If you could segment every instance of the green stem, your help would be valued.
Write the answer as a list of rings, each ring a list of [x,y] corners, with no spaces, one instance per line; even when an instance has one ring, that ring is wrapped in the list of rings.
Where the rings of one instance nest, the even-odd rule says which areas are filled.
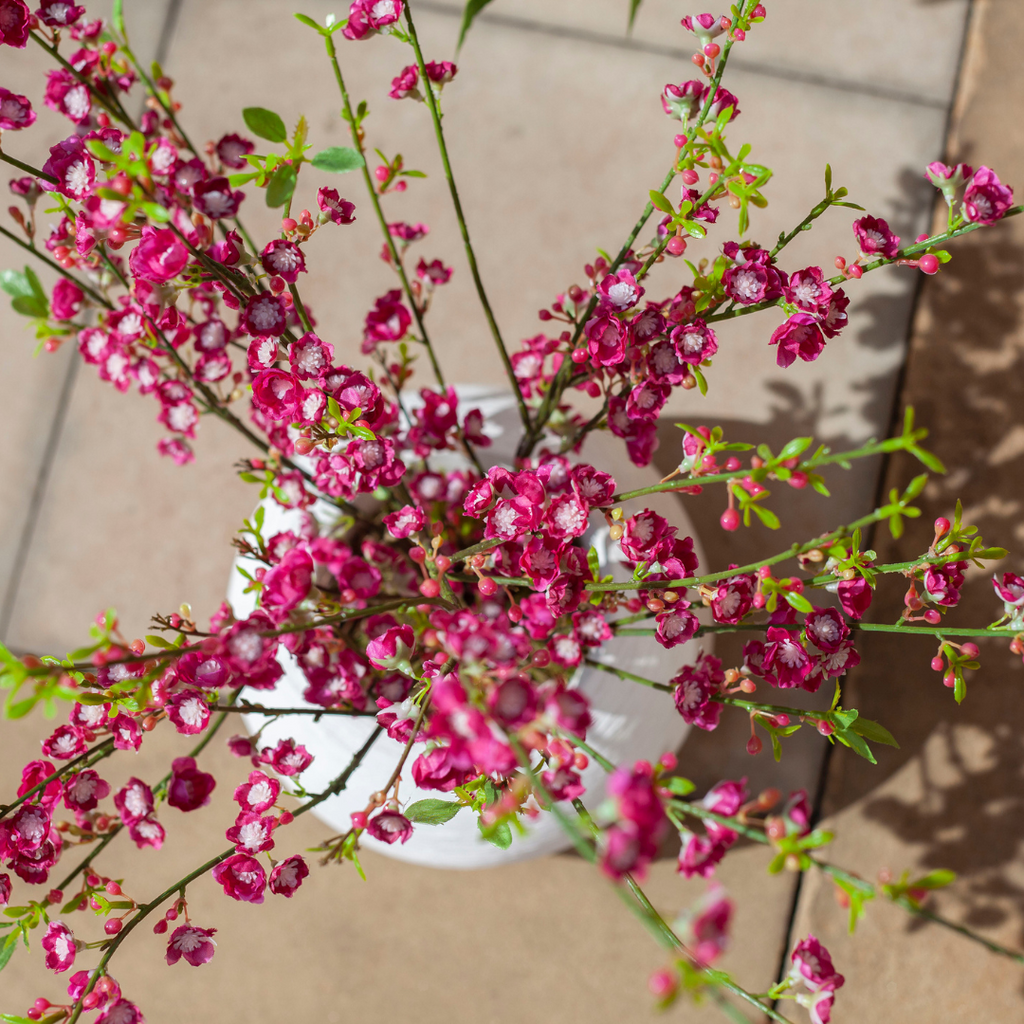
[[[29,174],[41,179],[55,184],[59,184],[58,179],[43,171],[8,155],[0,150],[0,161],[4,162],[24,171]]]
[[[313,329],[306,308],[299,295],[298,289],[296,283],[289,283],[289,290],[293,299],[294,306],[304,329],[307,333],[311,333]]]
[[[985,638],[983,637],[1010,639],[1022,635],[1020,629],[963,628],[949,629],[943,626],[912,626],[899,624],[852,622],[847,622],[848,627],[854,632],[894,633],[931,636],[940,641],[950,637]],[[770,628],[801,629],[799,625],[779,625],[773,627],[771,623],[753,624],[748,623],[736,624],[716,624],[700,625],[694,636],[713,634],[758,631],[762,632]],[[655,635],[656,630],[647,628],[623,628],[615,630],[616,635]]]
[[[113,738],[108,738],[72,760],[28,790],[13,802],[0,808],[0,821],[17,808],[30,800],[37,793],[41,791],[54,780],[61,778],[64,774],[81,765],[87,767],[110,755],[113,751]]]

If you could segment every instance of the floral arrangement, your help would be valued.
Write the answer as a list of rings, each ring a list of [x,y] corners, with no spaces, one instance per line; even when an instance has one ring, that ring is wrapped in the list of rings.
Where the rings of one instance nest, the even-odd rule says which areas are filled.
[[[591,708],[572,680],[584,663],[665,694],[666,708],[697,728],[714,731],[723,714],[748,716],[752,757],[808,726],[873,762],[872,744],[895,744],[887,728],[842,705],[842,676],[859,662],[856,633],[871,630],[936,637],[932,666],[959,703],[985,637],[1024,653],[1024,579],[1009,572],[993,580],[999,615],[991,626],[945,627],[969,566],[1005,557],[960,516],[936,519],[932,544],[911,563],[880,565],[861,532],[883,523],[898,537],[928,477],[924,472],[867,517],[742,566],[700,567],[692,543],[642,501],[655,491],[717,497],[722,530],[781,525],[768,503],[777,484],[827,494],[826,471],[875,454],[907,451],[932,472],[943,471],[908,409],[899,435],[841,453],[798,436],[778,450],[725,438],[721,427],[679,425],[679,469],[658,484],[624,493],[608,473],[586,461],[588,434],[607,429],[640,467],[652,460],[658,417],[674,388],[707,393],[722,330],[733,318],[768,310],[785,314],[763,352],[783,367],[824,357],[847,325],[848,292],[864,274],[892,266],[939,272],[948,240],[1022,212],[993,169],[931,164],[925,172],[949,207],[945,230],[905,244],[885,223],[849,201],[826,168],[824,197],[768,250],[747,236],[773,174],[729,139],[742,102],[722,84],[730,53],[767,16],[763,4],[740,0],[727,15],[685,16],[681,27],[695,38],[694,79],[664,86],[660,104],[676,124],[666,173],[614,257],[602,252],[539,316],[546,330],[510,352],[487,299],[446,147],[441,105],[458,67],[424,57],[413,21],[416,0],[354,0],[346,20],[298,18],[327,50],[353,145],[316,150],[304,118],[289,132],[279,114],[256,106],[242,111],[247,131],[196,147],[180,120],[173,82],[157,64],[147,71],[132,52],[119,1],[107,25],[65,0],[0,0],[0,44],[13,50],[36,44],[53,58],[42,100],[75,126],[39,169],[16,158],[17,136],[37,119],[32,100],[0,87],[1,160],[17,169],[6,236],[57,275],[48,290],[30,265],[0,278],[46,352],[68,343],[114,388],[152,396],[166,432],[159,453],[186,464],[203,417],[220,419],[254,448],[240,468],[264,500],[300,512],[301,528],[267,535],[263,505],[235,542],[260,568],[246,577],[257,608],[242,619],[225,603],[203,629],[189,610],[155,615],[153,636],[124,638],[113,611],[98,616],[89,645],[60,657],[1,654],[6,716],[17,720],[39,706],[70,708],[0,809],[0,969],[23,943],[70,981],[4,1021],[141,1023],[144,1011],[110,974],[120,946],[143,924],[167,936],[166,963],[202,966],[215,955],[215,926],[189,918],[188,885],[209,872],[230,899],[293,898],[311,868],[289,842],[288,824],[341,791],[382,734],[402,745],[391,779],[321,848],[322,860],[358,864],[361,837],[403,845],[415,831],[473,814],[485,839],[505,849],[540,815],[555,815],[579,852],[605,874],[668,954],[649,984],[661,1006],[687,991],[743,1021],[742,1005],[782,1022],[787,999],[824,1024],[844,979],[813,935],[794,947],[790,972],[767,993],[751,993],[714,965],[727,943],[732,904],[713,880],[700,904],[671,924],[643,894],[644,872],[672,832],[680,838],[679,873],[708,879],[741,836],[773,848],[770,871],[822,871],[837,885],[853,927],[875,897],[973,937],[923,905],[951,871],[875,885],[823,857],[832,835],[816,827],[806,792],[749,794],[744,780],[724,780],[697,798],[670,750],[656,760],[615,765],[587,741]],[[453,271],[443,260],[409,254],[429,229],[387,218],[388,195],[412,189],[420,175],[397,156],[370,167],[369,106],[351,99],[342,71],[344,47],[373,39],[397,70],[389,98],[420,103],[432,122],[470,272],[522,423],[514,464],[486,465],[490,438],[480,409],[462,411],[427,323]],[[378,220],[396,287],[372,301],[362,333],[363,370],[344,365],[299,290],[306,265],[360,215]],[[300,783],[313,757],[300,743],[234,734],[226,741],[241,763],[236,778],[217,780],[201,767],[203,749],[240,713],[376,717],[368,742],[320,793]],[[104,874],[104,851],[112,842],[159,849],[176,813],[202,809],[217,784],[233,786],[238,818],[224,823],[226,849],[160,893],[147,893],[144,868],[128,880]],[[641,635],[667,649],[729,630],[750,632],[741,664],[728,666],[706,651],[669,679],[648,679],[601,660],[612,636]],[[856,257],[822,267],[782,268],[787,245],[833,207],[853,208]],[[158,727],[186,738],[164,777],[113,789],[101,775],[105,759],[130,757]],[[265,708],[257,698],[277,686],[289,661],[306,679],[305,707]],[[260,195],[283,215],[277,238],[253,240],[240,215]],[[604,525],[629,578],[609,576],[582,539],[592,524]],[[864,622],[876,588],[905,587],[904,613],[897,623]],[[672,260],[688,283],[669,296],[647,294],[651,267]],[[609,773],[606,801],[590,807],[580,772],[593,762]],[[709,241],[725,205],[737,212],[737,240]],[[772,689],[821,694],[817,711],[789,707]],[[330,182],[347,171],[364,180],[366,195],[344,197]],[[398,795],[404,777],[439,796],[410,803]],[[146,112],[133,119],[128,98],[142,90]],[[461,36],[485,3],[469,0]],[[330,524],[310,512],[316,502],[331,507]],[[45,235],[39,210],[58,219]]]

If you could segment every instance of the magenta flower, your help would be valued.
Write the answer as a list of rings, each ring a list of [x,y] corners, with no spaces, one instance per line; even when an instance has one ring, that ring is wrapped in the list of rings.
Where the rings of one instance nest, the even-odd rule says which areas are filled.
[[[217,943],[212,938],[217,929],[204,929],[188,923],[174,929],[169,939],[165,957],[168,965],[173,965],[183,958],[191,965],[197,967],[212,960]]]
[[[138,244],[129,256],[129,266],[133,275],[138,279],[158,283],[169,281],[180,274],[188,264],[189,258],[188,250],[171,229],[155,228],[147,225],[142,231],[142,236]]]
[[[805,312],[823,314],[827,312],[832,298],[832,290],[819,267],[809,267],[792,273],[785,291],[785,296],[787,301],[796,305]]]
[[[556,769],[543,772],[542,777],[543,783],[554,800],[561,801],[573,800],[583,795],[586,790],[578,773],[565,767],[560,767]]]
[[[353,215],[355,210],[355,205],[347,200],[342,199],[336,189],[325,187],[320,187],[317,193],[317,202],[320,209],[331,220],[337,224],[350,224],[356,219]]]
[[[774,331],[769,342],[770,346],[778,346],[776,354],[777,363],[781,368],[790,367],[797,357],[808,362],[815,361],[825,347],[825,341],[817,319],[809,313],[800,312],[793,315]]]
[[[196,182],[192,189],[194,204],[197,210],[213,220],[236,216],[241,203],[245,197],[244,192],[232,190],[227,177],[214,177]]]
[[[605,315],[598,315],[586,323],[585,332],[588,342],[588,349],[595,362],[601,366],[616,366],[624,360],[628,336],[624,326],[616,317]]]
[[[848,316],[846,312],[850,300],[842,289],[837,289],[833,293],[827,309],[820,323],[821,330],[827,338],[836,338],[848,322]]]
[[[404,8],[403,0],[356,0],[350,7],[348,23],[342,31],[344,36],[351,40],[363,40],[396,22],[402,15]]]
[[[263,578],[263,588],[260,594],[261,605],[268,610],[273,618],[282,620],[308,596],[312,587],[313,561],[309,552],[304,548],[291,548],[284,556],[279,563],[268,570]]]
[[[411,314],[401,302],[401,292],[396,288],[376,300],[375,307],[367,315],[365,320],[363,350],[364,354],[372,352],[377,343],[399,340],[405,336],[411,324]]]
[[[25,48],[29,34],[30,11],[23,0],[0,0],[0,45],[7,45],[17,48]]]
[[[47,25],[54,28],[69,27],[79,20],[85,12],[85,7],[72,4],[64,0],[45,0],[35,12],[38,17]]]
[[[278,369],[267,369],[259,372],[253,382],[253,402],[256,407],[272,420],[289,421],[295,413],[303,390],[300,382],[294,375]]]
[[[645,290],[639,285],[631,272],[627,269],[621,269],[612,274],[605,276],[598,287],[597,292],[601,302],[612,309],[618,311],[622,311],[635,306],[643,295]]]
[[[29,127],[36,121],[36,115],[28,98],[14,93],[0,86],[0,130],[17,130]]]
[[[94,1020],[92,1024],[145,1024],[144,1016],[135,1004],[123,998],[119,998]]]
[[[853,228],[862,254],[867,257],[883,257],[890,260],[896,258],[898,251],[900,238],[892,232],[885,220],[867,215],[853,222]]]
[[[870,607],[872,597],[872,588],[864,577],[857,577],[856,579],[840,581],[837,586],[837,592],[843,612],[849,617],[859,621]]]
[[[366,649],[366,658],[377,668],[390,671],[409,667],[409,661],[415,642],[414,632],[409,624],[388,628],[383,634],[371,640]]]
[[[838,611],[833,608],[819,608],[815,607],[812,613],[808,614],[805,619],[805,627],[807,639],[824,652],[832,653],[838,650],[851,631]]]
[[[268,292],[261,292],[249,299],[241,318],[241,325],[247,333],[256,336],[281,336],[287,325],[287,315],[283,299]]]
[[[57,728],[52,735],[45,740],[42,745],[42,751],[45,756],[60,760],[67,760],[82,754],[85,750],[85,741],[83,731],[75,726],[65,725]]]
[[[207,805],[217,782],[212,775],[198,770],[195,759],[190,757],[180,757],[172,761],[172,776],[168,786],[167,795],[168,804],[185,812],[194,810]]]
[[[719,623],[735,625],[742,621],[751,608],[756,579],[751,573],[732,577],[719,583],[717,592],[711,601],[711,609],[714,620]]]
[[[44,760],[38,760],[27,763],[22,771],[22,780],[17,792],[17,796],[21,797],[55,773],[56,769],[52,762]],[[35,794],[32,800],[48,810],[52,809],[60,798],[63,790],[60,778],[54,778],[43,789]],[[105,710],[101,704],[100,710]],[[73,724],[78,724],[72,718]]]
[[[273,239],[263,250],[261,254],[261,263],[268,274],[277,275],[289,283],[295,283],[299,273],[306,273],[305,259],[301,249],[293,242],[281,239]]]
[[[791,955],[792,966],[790,975],[793,980],[802,982],[811,992],[816,992],[825,987],[836,989],[844,984],[844,977],[835,971],[829,951],[812,935],[798,943]]]
[[[274,847],[274,840],[272,835],[276,822],[275,818],[268,816],[262,816],[257,812],[242,810],[237,817],[234,825],[226,831],[226,838],[236,846],[236,851],[254,856]]]
[[[315,333],[307,332],[289,346],[289,362],[293,373],[301,379],[306,380],[320,379],[330,368],[334,355],[333,345],[322,341]]]
[[[309,869],[304,859],[299,855],[293,855],[273,868],[269,881],[269,889],[273,894],[291,898],[295,893],[309,873]]]
[[[125,786],[114,795],[114,803],[123,821],[127,824],[140,820],[151,814],[154,808],[154,801],[152,791],[149,786],[139,779],[133,777],[129,779]]]
[[[720,690],[725,681],[725,675],[721,668],[721,660],[702,652],[694,666],[684,666],[670,682],[675,686],[674,697],[676,708],[685,721],[711,732],[717,727],[723,706],[712,699]]]
[[[191,688],[187,688],[171,696],[166,705],[167,715],[179,733],[193,735],[203,731],[207,727],[210,717],[210,708],[201,691]]]
[[[279,774],[286,776],[293,776],[301,773],[312,763],[313,757],[303,745],[297,745],[293,738],[279,740],[275,748],[265,748],[261,752],[261,761],[268,764]]]
[[[233,798],[243,809],[257,813],[262,813],[270,809],[276,802],[280,793],[281,785],[277,780],[271,778],[261,771],[255,770],[249,774],[248,781],[235,789]],[[251,744],[249,749],[240,756],[251,756]]]
[[[390,534],[397,539],[404,539],[426,527],[426,517],[422,509],[408,505],[397,511],[385,516],[383,521]]]
[[[399,75],[392,80],[392,87],[388,94],[390,98],[398,99],[411,98],[421,101],[422,97],[417,87],[419,76],[418,67],[414,64],[403,68]]]
[[[1011,188],[1002,184],[995,172],[984,166],[980,166],[971,179],[964,194],[963,215],[969,222],[989,225],[1001,218],[1013,204],[1013,192]]]
[[[56,181],[55,190],[74,200],[83,201],[91,194],[96,182],[95,163],[81,139],[75,135],[50,147],[50,156],[44,164],[42,170]],[[0,0],[0,18],[5,10],[2,4],[9,4],[12,0]]]
[[[681,362],[696,365],[713,356],[719,350],[715,333],[698,317],[686,323],[675,327],[670,334],[670,340],[674,344],[676,353]]]
[[[76,124],[84,124],[89,121],[92,107],[91,96],[88,86],[82,83],[68,70],[61,68],[49,72],[44,101],[48,107],[63,114]]]
[[[696,634],[700,624],[695,614],[688,610],[689,602],[684,599],[680,600],[656,615],[656,639],[664,648],[671,648],[689,640]]]
[[[688,879],[695,877],[710,878],[714,875],[715,869],[727,851],[727,845],[713,841],[709,838],[685,830],[679,834],[682,842],[678,858],[677,871]]]
[[[5,873],[0,873],[0,906],[6,906],[9,902],[10,897],[12,890],[11,880],[9,875]]]
[[[266,876],[263,868],[257,860],[243,853],[235,853],[212,869],[212,875],[215,881],[222,886],[226,895],[238,901],[258,904],[263,902],[266,885]]]
[[[773,685],[783,688],[801,687],[811,668],[809,655],[795,634],[786,628],[772,627],[767,630],[767,643],[765,647],[763,664],[764,668],[774,679]]]
[[[388,810],[383,810],[370,819],[367,825],[367,831],[370,836],[389,845],[399,842],[403,844],[410,838],[413,833],[412,823],[398,811]]]
[[[97,772],[91,769],[86,769],[68,777],[64,783],[63,792],[65,806],[77,814],[95,809],[99,801],[110,794],[110,785],[99,776]]]
[[[664,88],[661,98],[662,105],[665,113],[669,116],[684,122],[695,116],[704,97],[705,90],[703,84],[698,81],[691,80],[677,85],[669,83]]]
[[[724,890],[715,885],[706,895],[699,910],[688,922],[688,936],[698,960],[704,964],[710,965],[724,952],[728,944],[728,930],[732,915],[733,903],[724,896]]]
[[[73,964],[77,950],[74,937],[70,929],[61,921],[54,921],[49,924],[41,942],[43,948],[45,952],[45,966],[56,973],[67,971]]]
[[[131,749],[136,751],[140,749],[142,741],[142,730],[137,720],[121,712],[110,724],[115,749],[126,750]]]
[[[222,136],[216,144],[216,151],[218,157],[224,165],[234,170],[238,170],[244,168],[248,162],[244,158],[256,148],[251,140],[233,133]]]
[[[61,321],[71,320],[81,309],[84,298],[84,294],[77,284],[65,278],[59,278],[54,287],[51,297],[51,314],[54,320]]]

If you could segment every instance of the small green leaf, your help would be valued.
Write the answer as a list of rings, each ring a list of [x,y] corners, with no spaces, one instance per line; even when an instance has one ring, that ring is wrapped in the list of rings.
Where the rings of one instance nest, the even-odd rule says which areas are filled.
[[[898,749],[899,745],[892,735],[885,727],[874,721],[859,717],[852,725],[853,730],[870,741],[894,747]]]
[[[287,131],[281,116],[265,108],[257,107],[247,107],[242,110],[243,118],[248,128],[256,135],[273,143],[284,143],[287,138]]]
[[[0,288],[13,298],[24,297],[30,297],[34,295],[34,290],[30,281],[24,273],[10,269],[0,271]]]
[[[588,565],[594,579],[600,578],[600,559],[596,548],[592,545],[588,552]]]
[[[48,310],[48,304],[44,302],[40,303],[38,299],[34,296],[19,296],[12,301],[12,308],[20,314],[35,318],[43,318],[47,316]]]
[[[169,641],[163,637],[156,635],[146,635],[145,640],[149,645],[164,649],[173,649],[174,645]]]
[[[630,7],[628,25],[628,33],[632,33],[633,28],[636,16],[642,0],[630,0]]]
[[[259,177],[261,172],[243,172],[230,175],[228,179],[229,185],[233,188],[237,188]]]
[[[463,13],[456,49],[456,55],[460,51],[470,27],[477,16],[491,0],[467,0]]]
[[[296,20],[307,26],[312,28],[322,35],[324,34],[323,30],[319,24],[311,18],[305,15],[296,12],[293,16],[294,16]]]
[[[461,809],[463,805],[456,802],[432,798],[426,798],[418,801],[408,806],[403,812],[406,818],[415,823],[433,825],[440,825],[452,819]]]
[[[875,758],[868,745],[863,738],[854,731],[851,730],[833,733],[834,738],[852,749],[859,755],[873,764],[877,763]]]
[[[752,509],[764,525],[773,530],[780,528],[781,523],[777,515],[772,511],[757,504],[752,503],[748,507]],[[787,600],[789,595],[787,594]]]
[[[649,195],[651,205],[660,211],[671,215],[675,213],[674,207],[664,194],[656,190],[650,190]]]
[[[784,596],[789,605],[799,612],[806,614],[813,612],[813,606],[806,596],[791,591],[787,591]]]
[[[512,840],[512,832],[508,822],[502,822],[496,826],[489,827],[485,833],[482,822],[478,822],[481,832],[486,840],[501,849],[506,850],[511,846]]]
[[[127,38],[123,14],[123,0],[114,0],[112,10],[111,21],[116,31],[120,34],[122,38]]]
[[[281,207],[288,203],[294,193],[297,183],[297,174],[294,167],[290,165],[284,164],[274,172],[269,181],[266,192],[266,203],[268,207],[273,208]]]
[[[954,871],[946,869],[939,869],[909,883],[909,888],[914,889],[921,889],[932,890],[946,887],[951,884],[956,880],[957,876]]]
[[[810,445],[813,441],[813,437],[799,437],[791,440],[787,443],[779,453],[777,457],[778,461],[782,462],[798,456],[804,452]]]
[[[693,792],[696,788],[694,783],[688,779],[679,776],[675,776],[667,779],[667,787],[673,794],[684,797]]]
[[[4,968],[10,960],[16,946],[19,935],[19,932],[15,931],[8,934],[0,947],[0,971]],[[15,1017],[8,1015],[1,1015],[0,1020],[15,1022],[20,1022],[25,1021],[25,1024],[31,1024],[26,1018]]]
[[[312,159],[312,166],[319,170],[335,173],[344,173],[364,166],[364,160],[357,150],[347,147],[329,147],[316,154]]]

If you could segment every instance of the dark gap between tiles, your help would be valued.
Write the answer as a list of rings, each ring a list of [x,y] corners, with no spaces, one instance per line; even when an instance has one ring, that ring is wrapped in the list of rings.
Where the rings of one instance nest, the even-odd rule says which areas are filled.
[[[730,57],[730,66],[742,72],[856,94],[935,109],[947,109],[949,103],[944,100],[921,95],[897,88],[779,67],[768,64]],[[529,32],[626,50],[674,58],[688,65],[693,51],[666,46],[568,26],[548,24],[527,18],[485,11],[475,17],[477,21]],[[417,0],[417,8],[437,14],[462,19],[463,8],[435,0]]]
[[[904,356],[898,368],[887,432],[890,437],[902,421],[910,345],[913,336],[925,285],[925,277],[920,274],[913,287]],[[948,159],[956,100],[961,90],[968,46],[974,19],[977,15],[976,0],[970,0],[962,27],[960,44],[950,101],[946,108],[944,131],[943,162]],[[775,980],[779,983],[788,972],[789,952],[797,938],[793,933],[803,889],[804,874],[799,873],[792,894],[785,939]],[[811,827],[817,827],[821,817],[833,759],[835,743],[827,743],[821,762],[818,781],[812,806]],[[876,483],[874,502],[876,508],[882,505],[892,457],[886,454],[880,463]],[[881,524],[873,524],[866,532],[867,548],[873,547],[875,535]],[[945,206],[944,200],[939,195],[935,199],[933,211]],[[773,1008],[777,1008],[779,1000],[772,1002]]]
[[[54,460],[61,439],[81,359],[75,350],[66,370],[41,461],[38,470],[24,524],[19,537],[15,558],[7,584],[0,612],[0,639],[6,639],[12,619],[17,598],[36,526],[45,496]]]

